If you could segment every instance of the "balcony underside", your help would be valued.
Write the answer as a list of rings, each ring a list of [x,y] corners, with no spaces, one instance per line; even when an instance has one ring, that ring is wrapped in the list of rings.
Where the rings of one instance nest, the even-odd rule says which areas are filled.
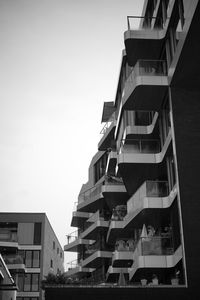
[[[80,238],[77,238],[76,240],[64,246],[64,251],[75,252],[80,252],[82,247],[85,245],[91,245],[96,241],[92,240],[88,240]]]
[[[82,227],[82,226],[86,219],[88,219],[90,217],[90,213],[75,211],[73,213],[71,224],[72,227],[78,227],[78,228]]]
[[[161,107],[163,99],[168,87],[168,80],[166,76],[138,76],[134,83],[129,82],[126,87],[124,96],[122,97],[123,108],[129,110],[159,111]]]
[[[27,270],[25,264],[9,264],[11,263],[7,264],[7,266],[10,272],[14,272],[13,271],[16,273],[25,273]]]
[[[77,205],[77,210],[81,212],[89,212],[93,213],[102,208],[104,204],[104,198],[102,194],[99,194],[95,196],[88,200],[86,200]]]
[[[127,251],[115,251],[113,255],[112,262],[112,266],[118,268],[127,268],[131,267],[131,266],[133,262],[133,252]]]
[[[91,255],[82,262],[82,266],[84,267],[93,268],[97,268],[101,266],[102,266],[102,261],[105,261],[105,259],[111,259],[112,257],[112,252],[106,251],[97,251]]]
[[[127,200],[128,200],[129,196],[124,185],[112,185],[108,186],[105,186],[104,190],[102,190],[102,192],[104,196],[105,201],[107,205],[110,209],[112,209],[118,205],[126,204]]]
[[[2,248],[6,249],[4,248],[9,248],[12,249],[10,248],[17,249],[19,248],[19,244],[17,242],[7,241],[0,241],[0,250]]]
[[[107,231],[109,225],[109,221],[103,221],[99,220],[97,221],[84,231],[81,235],[82,238],[87,239],[96,240],[98,236],[99,231],[100,232],[102,233]]]
[[[147,30],[131,30],[125,31],[124,36],[124,40],[127,57],[128,63],[130,66],[134,66],[137,60],[140,59],[159,59],[159,57],[166,31],[164,30],[149,30],[145,29]]]
[[[173,255],[154,255],[138,256],[134,257],[134,261],[133,265],[129,270],[129,280],[133,280],[133,278],[137,270],[141,268],[150,269],[156,268],[160,269],[171,268],[175,267],[183,257],[182,251],[182,247],[180,245],[179,248],[175,251]]]
[[[87,275],[88,273],[92,273],[95,269],[91,268],[86,268],[79,266],[75,268],[73,268],[71,269],[66,272],[65,275],[70,277],[71,276],[73,277],[75,275],[79,277],[83,277]]]

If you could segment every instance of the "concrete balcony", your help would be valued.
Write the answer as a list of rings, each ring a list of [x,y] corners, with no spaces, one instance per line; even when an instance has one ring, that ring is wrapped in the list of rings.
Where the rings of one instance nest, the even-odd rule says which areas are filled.
[[[92,273],[95,269],[91,268],[85,268],[80,265],[80,261],[79,263],[78,260],[74,260],[72,261],[68,263],[67,262],[68,267],[68,271],[65,274],[70,277],[70,276],[74,276],[75,275],[79,277],[83,277],[87,275],[88,273]]]
[[[168,86],[168,79],[167,74],[166,65],[165,61],[161,60],[138,60],[129,76],[126,81],[122,95],[122,106],[124,109],[133,110],[158,111],[159,111],[162,103],[163,98]]]
[[[112,204],[115,198],[115,202],[124,201],[127,199],[128,195],[126,191],[126,189],[121,179],[117,177],[109,176],[105,176],[105,177],[104,181],[90,189],[86,191],[80,195],[81,202],[78,203],[77,208],[78,211],[93,212],[95,212],[103,207],[103,205],[105,202],[110,206],[112,206]]]
[[[14,254],[10,255],[9,254],[7,255],[3,255],[3,258],[7,266],[10,271],[13,270],[16,272],[20,273],[22,272],[26,272],[26,269],[23,258],[19,255],[15,254],[14,256]]]
[[[158,118],[158,114],[156,111],[152,120],[152,123],[146,126],[140,125],[129,125],[125,126],[124,132],[123,135],[123,140],[129,139],[133,139],[139,136],[146,135],[151,136],[153,134]]]
[[[101,266],[102,265],[102,261],[108,260],[112,258],[112,252],[108,251],[104,251],[98,250],[92,254],[81,262],[81,266],[83,267],[92,268],[97,268]]]
[[[128,22],[128,30],[124,34],[124,41],[129,65],[134,65],[138,59],[158,59],[160,54],[164,39],[167,31],[163,28],[163,24],[161,23],[155,28],[151,28],[151,25],[149,21],[143,17],[138,17],[130,16],[127,18]],[[157,17],[156,20],[151,20],[155,23],[155,22],[159,21]]]
[[[83,223],[91,216],[91,213],[76,211],[74,211],[72,215],[72,219],[71,224],[72,227],[78,227],[78,228],[82,227]]]
[[[166,269],[175,267],[183,257],[182,246],[180,246],[175,250],[173,249],[172,244],[170,238],[154,237],[150,238],[152,239],[144,238],[140,239],[137,247],[134,253],[133,258],[134,261],[132,266],[129,270],[129,281],[134,280],[134,276],[139,269]]]
[[[125,236],[125,232],[129,232],[129,230],[133,227],[135,222],[139,223],[138,222],[137,217],[138,215],[138,218],[141,212],[147,209],[162,209],[169,208],[172,204],[177,195],[177,189],[175,185],[171,192],[168,192],[168,186],[167,182],[161,181],[146,181],[127,202],[127,213],[122,220],[111,220],[107,235],[107,242],[113,244],[117,238],[122,238]],[[142,218],[143,214],[141,217],[140,223],[142,224],[144,220]]]
[[[85,239],[79,238],[78,238],[72,242],[69,242],[71,243],[65,245],[64,247],[64,251],[73,252],[80,252],[81,248],[83,248],[85,246],[91,245],[96,241],[92,240]]]
[[[122,141],[118,157],[117,167],[119,170],[124,182],[126,183],[126,188],[129,194],[133,194],[138,188],[145,180],[150,179],[155,180],[156,178],[163,177],[165,172],[165,159],[164,159],[167,155],[171,155],[172,151],[172,138],[171,131],[170,129],[163,145],[161,149],[161,146],[159,140],[137,139],[127,139]]]
[[[112,260],[112,266],[118,268],[127,268],[131,267],[131,266],[133,262],[133,251],[131,251],[124,249],[126,250],[117,250],[113,253]]]

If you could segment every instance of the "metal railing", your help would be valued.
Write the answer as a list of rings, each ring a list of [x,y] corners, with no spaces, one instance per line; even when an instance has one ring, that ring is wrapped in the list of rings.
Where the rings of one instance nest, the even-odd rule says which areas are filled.
[[[127,16],[127,24],[128,30],[136,30],[155,29],[163,29],[164,27],[164,22],[163,18],[159,17],[155,17],[139,16]],[[152,24],[153,23],[155,24]]]
[[[107,131],[111,125],[115,120],[115,113],[113,113],[109,119],[104,125],[100,132],[100,134],[103,134],[104,135]]]
[[[124,153],[130,152],[131,153],[158,153],[162,150],[161,149],[160,141],[155,139],[145,139],[141,140],[137,139],[122,139],[121,142],[121,152]]]
[[[77,230],[75,231],[74,231],[71,233],[67,235],[66,234],[67,240],[67,244],[74,242],[78,237],[79,233],[79,231]]]
[[[79,266],[79,263],[77,259],[74,260],[69,262],[67,262],[68,267],[68,271],[75,268]]]

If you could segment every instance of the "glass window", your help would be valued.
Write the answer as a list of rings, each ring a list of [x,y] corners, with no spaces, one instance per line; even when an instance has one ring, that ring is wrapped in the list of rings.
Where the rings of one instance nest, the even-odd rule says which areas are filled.
[[[55,248],[55,241],[53,241],[53,251]]]
[[[23,274],[18,274],[18,278],[17,283],[19,290],[19,291],[23,291]]]
[[[33,258],[32,267],[35,268],[39,268],[40,266],[40,251],[33,251]]]
[[[51,258],[50,263],[50,267],[53,268],[53,260]]]
[[[59,248],[57,248],[57,254],[59,254]]]
[[[34,291],[38,291],[39,289],[39,274],[32,274],[32,289],[30,290]]]
[[[34,244],[36,245],[40,245],[41,243],[41,231],[42,223],[35,223],[34,226]]]
[[[24,278],[24,291],[30,291],[31,289],[31,274],[26,274]]]
[[[26,252],[25,259],[25,263],[26,267],[31,268],[32,266],[32,252],[33,251],[29,250],[27,251]]]

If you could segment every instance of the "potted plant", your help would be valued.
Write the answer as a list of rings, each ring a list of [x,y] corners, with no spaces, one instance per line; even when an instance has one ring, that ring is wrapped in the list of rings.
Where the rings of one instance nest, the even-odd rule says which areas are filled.
[[[158,278],[156,274],[153,274],[152,279],[152,284],[154,285],[158,285]]]
[[[141,281],[140,279],[142,286],[143,286],[147,285],[147,279],[145,278],[141,278]]]
[[[179,283],[179,279],[180,271],[179,270],[175,271],[176,272],[172,275],[171,280],[171,284],[174,285],[178,285]]]

